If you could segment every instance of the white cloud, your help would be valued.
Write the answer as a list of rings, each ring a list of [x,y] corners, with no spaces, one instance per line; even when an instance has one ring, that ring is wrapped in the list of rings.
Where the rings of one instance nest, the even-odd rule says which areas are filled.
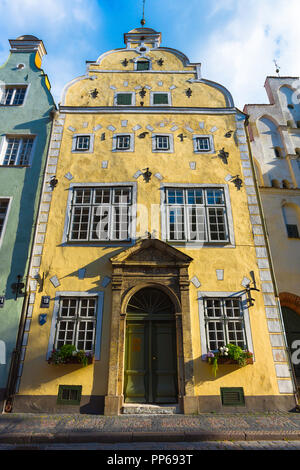
[[[4,63],[8,56],[9,46],[8,39],[13,39],[24,34],[31,34],[43,40],[48,54],[43,59],[42,67],[48,75],[52,86],[52,93],[57,104],[64,85],[73,78],[85,72],[85,61],[93,46],[93,36],[98,34],[101,21],[101,15],[97,0],[0,0],[0,64]]]
[[[236,106],[242,109],[245,103],[267,102],[267,97],[263,87],[267,75],[276,75],[274,61],[275,58],[280,67],[280,75],[285,76],[300,76],[299,32],[300,0],[232,0],[229,4],[223,0],[218,0],[210,17],[222,14],[223,10],[231,9],[230,16],[224,14],[224,21],[219,17],[204,46],[202,39],[201,46],[203,57],[203,70],[205,78],[216,81],[226,86],[233,95]],[[192,55],[199,55],[199,46]]]

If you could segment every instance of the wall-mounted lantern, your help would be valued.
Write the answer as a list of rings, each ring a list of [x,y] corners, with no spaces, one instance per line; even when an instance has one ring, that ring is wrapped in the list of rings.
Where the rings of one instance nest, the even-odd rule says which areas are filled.
[[[192,91],[189,87],[186,91],[186,94],[188,98],[190,98],[192,94]]]
[[[40,307],[43,308],[49,308],[50,304],[50,296],[42,296],[41,301]]]
[[[251,282],[247,285],[245,290],[247,295],[247,299],[248,307],[250,307],[254,305],[255,299],[254,300],[251,296],[251,291],[258,291],[259,293],[259,290],[256,285],[256,283],[255,276],[253,271],[250,271],[250,275],[252,279],[252,283],[253,287],[251,287]]]
[[[3,308],[4,306],[5,297],[4,296],[0,296],[0,308]]]
[[[126,57],[122,62],[122,65],[125,67],[127,67],[128,63],[129,63]]]
[[[182,143],[185,137],[186,139],[186,136],[181,133],[182,134],[180,134],[176,137],[180,138],[180,140]]]

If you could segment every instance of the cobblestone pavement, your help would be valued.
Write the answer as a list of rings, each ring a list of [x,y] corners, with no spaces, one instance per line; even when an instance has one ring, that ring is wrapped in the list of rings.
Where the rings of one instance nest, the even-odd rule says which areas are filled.
[[[258,450],[265,451],[270,450],[275,451],[286,450],[291,451],[293,450],[300,451],[300,441],[230,441],[214,442],[210,441],[194,442],[176,442],[172,443],[168,442],[159,443],[155,442],[141,443],[132,443],[98,444],[94,443],[76,444],[47,444],[33,445],[29,444],[17,445],[12,444],[0,445],[0,451],[13,451],[17,450],[28,451],[64,451],[68,450],[85,451],[105,451],[109,450],[116,451],[129,451],[133,454],[142,450],[148,451],[154,453],[157,451],[183,451],[185,454],[189,452],[206,450],[210,451],[215,450],[219,451],[224,450],[240,450]]]
[[[70,443],[74,445],[84,444],[95,445],[123,445],[133,443],[135,447],[143,442],[152,443],[156,446],[161,445],[190,445],[195,442],[200,446],[208,441],[212,441],[211,445],[219,445],[216,441],[227,441],[226,445],[231,446],[231,440],[236,445],[247,447],[249,443],[267,441],[269,446],[279,446],[286,445],[300,450],[300,413],[291,412],[242,413],[205,413],[198,415],[188,416],[180,414],[170,415],[125,415],[110,417],[99,415],[67,414],[27,414],[13,413],[0,415],[0,445],[21,444],[57,445]]]

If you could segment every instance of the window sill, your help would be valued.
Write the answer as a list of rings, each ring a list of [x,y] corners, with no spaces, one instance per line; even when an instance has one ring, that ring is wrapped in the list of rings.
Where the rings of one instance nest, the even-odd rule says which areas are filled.
[[[3,168],[30,168],[31,165],[27,164],[28,165],[6,165],[0,164],[0,167]]]

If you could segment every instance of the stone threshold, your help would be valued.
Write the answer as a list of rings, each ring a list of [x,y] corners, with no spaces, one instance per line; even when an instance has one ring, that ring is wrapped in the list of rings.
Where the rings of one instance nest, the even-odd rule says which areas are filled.
[[[129,403],[123,405],[121,412],[124,415],[142,415],[140,414],[147,415],[158,415],[162,414],[167,415],[180,413],[180,408],[178,404],[163,404],[159,405],[149,404],[135,404]]]

